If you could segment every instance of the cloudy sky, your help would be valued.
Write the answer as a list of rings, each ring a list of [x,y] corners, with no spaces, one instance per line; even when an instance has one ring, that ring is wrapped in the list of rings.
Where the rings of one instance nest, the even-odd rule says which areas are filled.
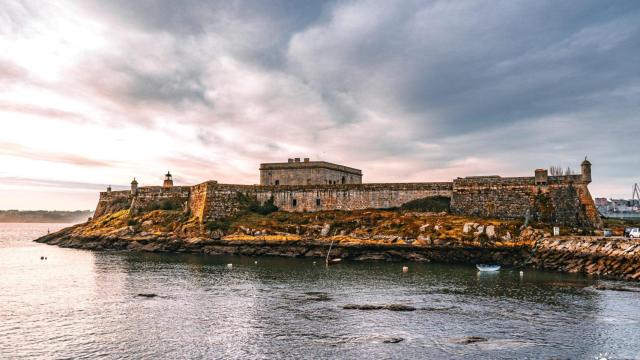
[[[632,184],[640,181],[640,1],[390,1],[232,1],[64,0],[30,1],[2,0],[0,6],[0,209],[93,209],[98,191],[110,184],[123,189],[135,175],[143,185],[160,185],[163,173],[171,169],[178,184],[195,184],[211,178],[226,183],[258,183],[258,163],[305,157],[341,163],[363,169],[365,182],[448,181],[457,176],[498,174],[512,176],[532,175],[534,168],[555,165],[577,167],[586,154],[594,165],[594,196],[630,197]]]

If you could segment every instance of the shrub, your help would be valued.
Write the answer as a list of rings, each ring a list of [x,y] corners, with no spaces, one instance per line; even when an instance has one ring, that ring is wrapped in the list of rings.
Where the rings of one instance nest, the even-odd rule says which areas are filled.
[[[218,220],[206,222],[205,227],[208,231],[212,231],[217,230],[226,231],[230,228],[231,224],[227,219],[218,219]]]
[[[436,212],[449,211],[451,199],[449,197],[441,196],[435,196],[431,197],[422,198],[410,201],[402,205],[400,209],[407,211],[415,211]]]
[[[267,215],[273,212],[278,211],[278,207],[274,205],[274,199],[272,195],[263,205],[256,199],[258,198],[248,196],[242,193],[238,193],[238,201],[241,207],[251,212],[256,213],[263,215]]]

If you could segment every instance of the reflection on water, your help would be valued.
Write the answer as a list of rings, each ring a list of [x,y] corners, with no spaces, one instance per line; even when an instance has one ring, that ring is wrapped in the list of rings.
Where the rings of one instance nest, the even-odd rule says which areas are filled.
[[[79,357],[136,358],[151,357],[174,358],[485,358],[593,358],[602,352],[629,358],[636,357],[640,344],[640,293],[592,290],[590,279],[571,275],[527,271],[521,276],[518,271],[503,270],[496,273],[480,273],[472,266],[408,263],[346,263],[328,268],[307,259],[261,258],[256,265],[253,258],[213,257],[193,255],[98,252],[58,248],[34,243],[29,240],[61,226],[25,224],[0,224],[0,357],[43,357],[50,358]],[[402,304],[416,307],[416,311],[398,312],[383,310],[346,310],[341,307],[347,304]],[[158,294],[154,298],[139,297],[140,293]],[[402,273],[402,265],[409,265],[410,273]],[[471,335],[481,340],[469,341]]]

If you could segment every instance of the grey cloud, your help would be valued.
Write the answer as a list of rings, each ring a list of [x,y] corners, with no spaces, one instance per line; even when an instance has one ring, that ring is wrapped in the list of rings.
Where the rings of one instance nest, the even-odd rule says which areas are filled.
[[[79,155],[64,153],[58,153],[29,148],[16,143],[0,142],[0,155],[5,155],[26,158],[36,160],[71,164],[73,165],[91,167],[104,167],[117,165],[115,164],[117,163],[98,160],[89,158]]]

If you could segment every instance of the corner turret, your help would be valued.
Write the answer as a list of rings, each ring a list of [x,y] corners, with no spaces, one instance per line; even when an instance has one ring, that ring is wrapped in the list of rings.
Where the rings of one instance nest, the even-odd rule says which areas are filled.
[[[168,171],[166,175],[165,174],[165,179],[163,184],[163,188],[169,188],[173,187],[173,183],[172,176],[169,171]]]
[[[134,176],[133,182],[132,180],[131,185],[131,195],[137,195],[138,189],[138,183]]]
[[[586,156],[585,155],[585,159],[581,164],[581,179],[583,182],[588,184],[592,181],[591,172],[591,163],[588,161]]]

